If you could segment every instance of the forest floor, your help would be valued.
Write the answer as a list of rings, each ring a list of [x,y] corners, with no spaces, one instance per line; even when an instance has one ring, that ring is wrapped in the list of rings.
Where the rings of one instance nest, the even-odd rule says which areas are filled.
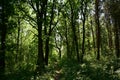
[[[19,70],[19,72],[15,72],[12,74],[7,75],[7,80],[116,80],[120,80],[120,70],[114,71],[114,69],[113,69],[115,65],[115,63],[113,62],[110,63],[106,62],[98,61],[100,62],[96,61],[86,61],[86,62],[82,64],[78,63],[74,60],[70,61],[72,60],[60,60],[62,61],[58,61],[50,63],[46,68],[45,72],[40,76],[37,76],[36,79],[34,79],[34,73],[33,71],[23,70]]]

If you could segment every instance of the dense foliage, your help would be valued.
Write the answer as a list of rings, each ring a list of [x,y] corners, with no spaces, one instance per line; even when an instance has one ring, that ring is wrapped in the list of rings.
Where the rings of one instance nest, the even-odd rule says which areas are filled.
[[[120,80],[120,0],[0,0],[0,80]]]

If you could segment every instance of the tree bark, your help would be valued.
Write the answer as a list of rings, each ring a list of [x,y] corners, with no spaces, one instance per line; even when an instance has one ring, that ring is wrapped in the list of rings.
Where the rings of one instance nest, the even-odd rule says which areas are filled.
[[[100,29],[99,16],[99,0],[95,0],[95,17],[96,29],[96,38],[97,50],[97,58],[95,59],[100,60],[100,49],[101,39],[100,41],[101,38],[100,33]]]
[[[115,20],[115,27],[114,25],[115,31],[115,44],[116,56],[118,59],[120,56],[120,49],[119,36],[119,22],[118,21],[120,20]]]
[[[2,11],[1,16],[2,14],[1,23],[1,32],[0,37],[1,35],[1,41],[0,54],[0,77],[3,77],[5,72],[5,56],[6,42],[5,43],[6,39],[7,27],[7,25],[5,23],[6,19],[5,18],[5,6],[4,2],[5,4],[4,0],[3,0],[2,4],[1,8],[2,6]]]
[[[37,68],[36,68],[38,72],[41,73],[44,68],[44,55],[43,55],[44,53],[43,53],[43,40],[42,40],[42,20],[41,20],[42,19],[42,14],[40,14],[41,16],[40,17],[41,19],[39,19],[39,16],[37,16],[37,25],[38,25],[38,59],[37,59]],[[38,14],[37,14],[38,15]]]
[[[54,12],[55,0],[53,0],[53,2],[51,14],[50,20],[49,31],[50,32],[46,33],[47,39],[46,37],[45,50],[45,61],[46,65],[48,65],[49,53],[49,47],[50,37],[52,33],[52,25],[54,16]]]
[[[37,63],[36,70],[40,75],[43,71],[45,66],[44,63],[44,58],[43,45],[43,38],[42,40],[43,36],[42,31],[43,25],[42,27],[43,23],[43,17],[45,6],[45,4],[46,6],[45,1],[41,1],[41,10],[39,10],[39,4],[37,1],[36,4],[37,11],[36,16],[37,20],[38,32],[38,56]]]

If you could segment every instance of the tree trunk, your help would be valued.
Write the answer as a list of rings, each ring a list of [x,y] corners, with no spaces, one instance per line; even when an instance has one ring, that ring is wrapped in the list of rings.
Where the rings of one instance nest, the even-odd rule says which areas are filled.
[[[46,32],[47,39],[46,37],[45,50],[45,61],[46,65],[48,65],[49,53],[49,47],[50,37],[52,33],[52,25],[54,16],[54,12],[55,0],[53,0],[53,2],[51,14],[50,21],[49,30],[48,35]]]
[[[120,56],[120,48],[119,43],[120,45],[119,40],[119,24],[118,26],[119,22],[118,21],[120,20],[115,20],[115,27],[114,25],[115,31],[115,44],[116,56],[118,59]]]
[[[69,45],[68,36],[68,30],[66,22],[66,21],[65,19],[65,24],[66,28],[65,32],[66,42],[67,53],[67,57],[70,58],[71,58],[70,52],[69,47],[70,49]]]
[[[76,55],[77,53],[77,57],[78,63],[80,61],[79,52],[78,46],[78,42],[76,33],[75,22],[75,14],[73,9],[73,5],[71,0],[69,0],[69,2],[71,10],[71,26],[73,34],[73,45],[75,49]]]
[[[83,57],[85,53],[85,45],[84,47],[85,43],[85,14],[83,12],[83,18],[84,16],[83,23],[83,35],[82,48],[82,54],[81,59],[81,63],[83,63]]]
[[[42,33],[42,23],[40,19],[39,19],[37,15],[38,25],[37,23],[38,27],[38,53],[37,66],[37,70],[40,74],[44,68],[44,59],[43,50],[43,46]]]
[[[112,31],[112,26],[110,20],[111,22],[110,13],[109,15],[108,5],[106,3],[104,6],[105,11],[104,9],[105,17],[106,26],[108,37],[108,44],[110,52],[113,53],[113,49],[112,51],[113,47],[113,43],[112,36],[113,38]]]
[[[86,32],[85,27],[86,15],[87,6],[87,2],[84,3],[85,9],[81,8],[83,9],[81,9],[83,17],[82,24],[83,22],[83,34],[82,47],[82,52],[81,59],[81,63],[83,63],[83,59],[85,52],[85,30]],[[82,5],[83,5],[83,4],[82,3]]]
[[[49,53],[49,36],[46,40],[45,47],[45,64],[48,65]]]
[[[15,62],[17,63],[18,62],[18,58],[20,45],[19,46],[20,42],[20,18],[18,16],[18,26],[17,39],[17,45],[16,54],[17,52]]]
[[[93,23],[91,19],[91,28],[93,40],[93,43],[94,53],[96,53],[95,48],[95,36],[93,27]]]
[[[3,77],[5,72],[5,53],[6,45],[5,47],[6,42],[4,41],[6,41],[6,37],[7,25],[5,23],[6,19],[5,21],[5,13],[4,12],[5,8],[4,4],[4,0],[3,0],[2,4],[1,8],[2,6],[2,11],[1,16],[2,14],[1,21],[1,32],[0,37],[1,35],[1,41],[0,54],[0,77]]]
[[[44,68],[44,58],[43,45],[42,32],[43,16],[43,11],[45,10],[43,10],[45,5],[44,4],[41,6],[42,8],[40,12],[39,11],[39,4],[38,6],[36,2],[36,6],[38,11],[36,14],[37,19],[38,33],[38,56],[36,69],[40,75]]]
[[[100,29],[99,16],[99,0],[95,0],[95,17],[96,29],[96,38],[97,50],[97,60],[100,60],[100,45],[101,41],[100,38],[101,40],[100,33]]]
[[[111,22],[107,22],[106,25],[108,33],[108,45],[110,49],[111,52],[113,47],[112,36],[112,29],[110,23]]]

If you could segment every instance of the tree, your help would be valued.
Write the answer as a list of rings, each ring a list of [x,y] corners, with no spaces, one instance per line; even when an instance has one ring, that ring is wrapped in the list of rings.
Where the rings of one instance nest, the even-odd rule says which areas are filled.
[[[115,39],[114,37],[115,45],[115,52],[116,50],[115,54],[116,52],[116,57],[119,58],[120,56],[120,44],[119,39],[120,41],[120,34],[119,36],[120,32],[120,27],[118,26],[120,26],[119,22],[120,22],[119,18],[120,19],[119,11],[120,13],[119,5],[120,1],[118,0],[110,1],[108,0],[109,2],[110,3],[106,2],[107,5],[108,3],[107,7],[108,5],[108,10],[112,18],[112,21],[114,25],[114,33]]]
[[[85,53],[85,30],[86,32],[85,27],[86,19],[87,11],[87,7],[88,1],[84,1],[82,0],[82,1],[81,5],[82,3],[81,7],[82,6],[81,10],[82,16],[83,29],[83,34],[82,47],[82,52],[81,61],[83,64],[83,57]]]
[[[5,61],[6,47],[6,36],[8,32],[8,29],[10,29],[8,23],[9,25],[9,18],[12,14],[13,15],[14,10],[13,7],[10,3],[14,2],[12,0],[8,0],[4,1],[5,0],[0,0],[0,9],[1,7],[0,12],[1,10],[0,14],[1,12],[0,17],[1,15],[0,19],[1,17],[0,21],[1,19],[0,24],[1,28],[0,29],[0,36],[1,36],[0,40],[1,44],[0,49],[0,75],[4,75],[5,69]],[[13,9],[13,10],[8,9],[10,8]]]
[[[96,29],[96,37],[97,41],[96,39],[97,49],[97,60],[101,59],[100,58],[100,44],[101,40],[100,35],[100,28],[99,15],[99,7],[100,3],[99,5],[99,0],[95,0],[95,17]]]
[[[27,6],[28,5],[29,5],[33,11],[35,15],[35,20],[31,15],[27,14],[27,12],[22,8],[18,8],[21,10],[25,13],[25,17],[26,15],[30,20],[35,21],[33,22],[37,25],[36,26],[32,25],[32,27],[36,29],[38,33],[37,37],[38,39],[38,49],[37,60],[35,73],[41,74],[43,72],[45,65],[44,58],[44,54],[43,45],[44,47],[43,42],[43,30],[44,16],[47,4],[48,0],[41,1],[35,0],[29,0],[24,2],[28,2]]]
[[[47,33],[47,29],[46,26],[47,26],[46,23],[45,23],[45,35],[47,37],[45,42],[45,63],[46,63],[46,65],[48,65],[48,58],[49,58],[49,43],[50,43],[50,39],[53,29],[56,26],[52,27],[53,21],[54,20],[54,14],[56,13],[54,12],[55,4],[56,3],[55,0],[53,0],[53,2],[52,1],[51,12],[50,13],[51,16],[50,16],[49,29]],[[45,13],[45,15],[47,14]],[[46,10],[47,11],[47,10]],[[46,17],[45,17],[46,18]],[[46,21],[45,22],[46,22]]]
[[[5,1],[4,0],[0,2],[2,3],[0,7],[1,7],[1,29],[0,33],[1,31],[0,37],[1,35],[1,40],[0,53],[0,78],[3,74],[4,76],[5,68],[5,52],[6,46],[5,48],[6,42],[5,44],[6,38],[6,32],[7,34],[6,29],[7,29],[6,20],[6,15],[5,10],[6,6],[5,5]]]
[[[106,27],[108,34],[108,45],[110,49],[111,53],[112,52],[113,46],[113,39],[112,34],[113,36],[112,31],[112,27],[113,29],[111,22],[110,24],[111,18],[109,12],[109,10],[108,3],[105,3],[104,7],[105,19]]]
[[[35,3],[36,4],[36,10],[35,11],[38,11],[36,12],[36,18],[37,18],[37,27],[38,27],[38,60],[37,60],[37,67],[36,70],[41,73],[44,68],[44,52],[43,52],[43,39],[42,38],[43,38],[42,29],[43,29],[43,20],[44,20],[43,14],[44,15],[44,12],[46,12],[44,11],[45,10],[45,7],[47,5],[47,0],[44,1],[37,1]],[[41,7],[41,9],[39,9]],[[39,4],[39,3],[41,3]],[[40,6],[39,5],[40,5]]]
[[[78,13],[74,11],[77,11],[73,9],[75,9],[75,5],[76,5],[74,1],[69,0],[69,3],[71,12],[70,16],[71,14],[71,19],[70,17],[71,21],[71,27],[73,35],[73,44],[75,52],[77,56],[77,61],[79,62],[80,61],[79,50],[78,45],[78,41],[76,33],[76,14],[78,14]]]

